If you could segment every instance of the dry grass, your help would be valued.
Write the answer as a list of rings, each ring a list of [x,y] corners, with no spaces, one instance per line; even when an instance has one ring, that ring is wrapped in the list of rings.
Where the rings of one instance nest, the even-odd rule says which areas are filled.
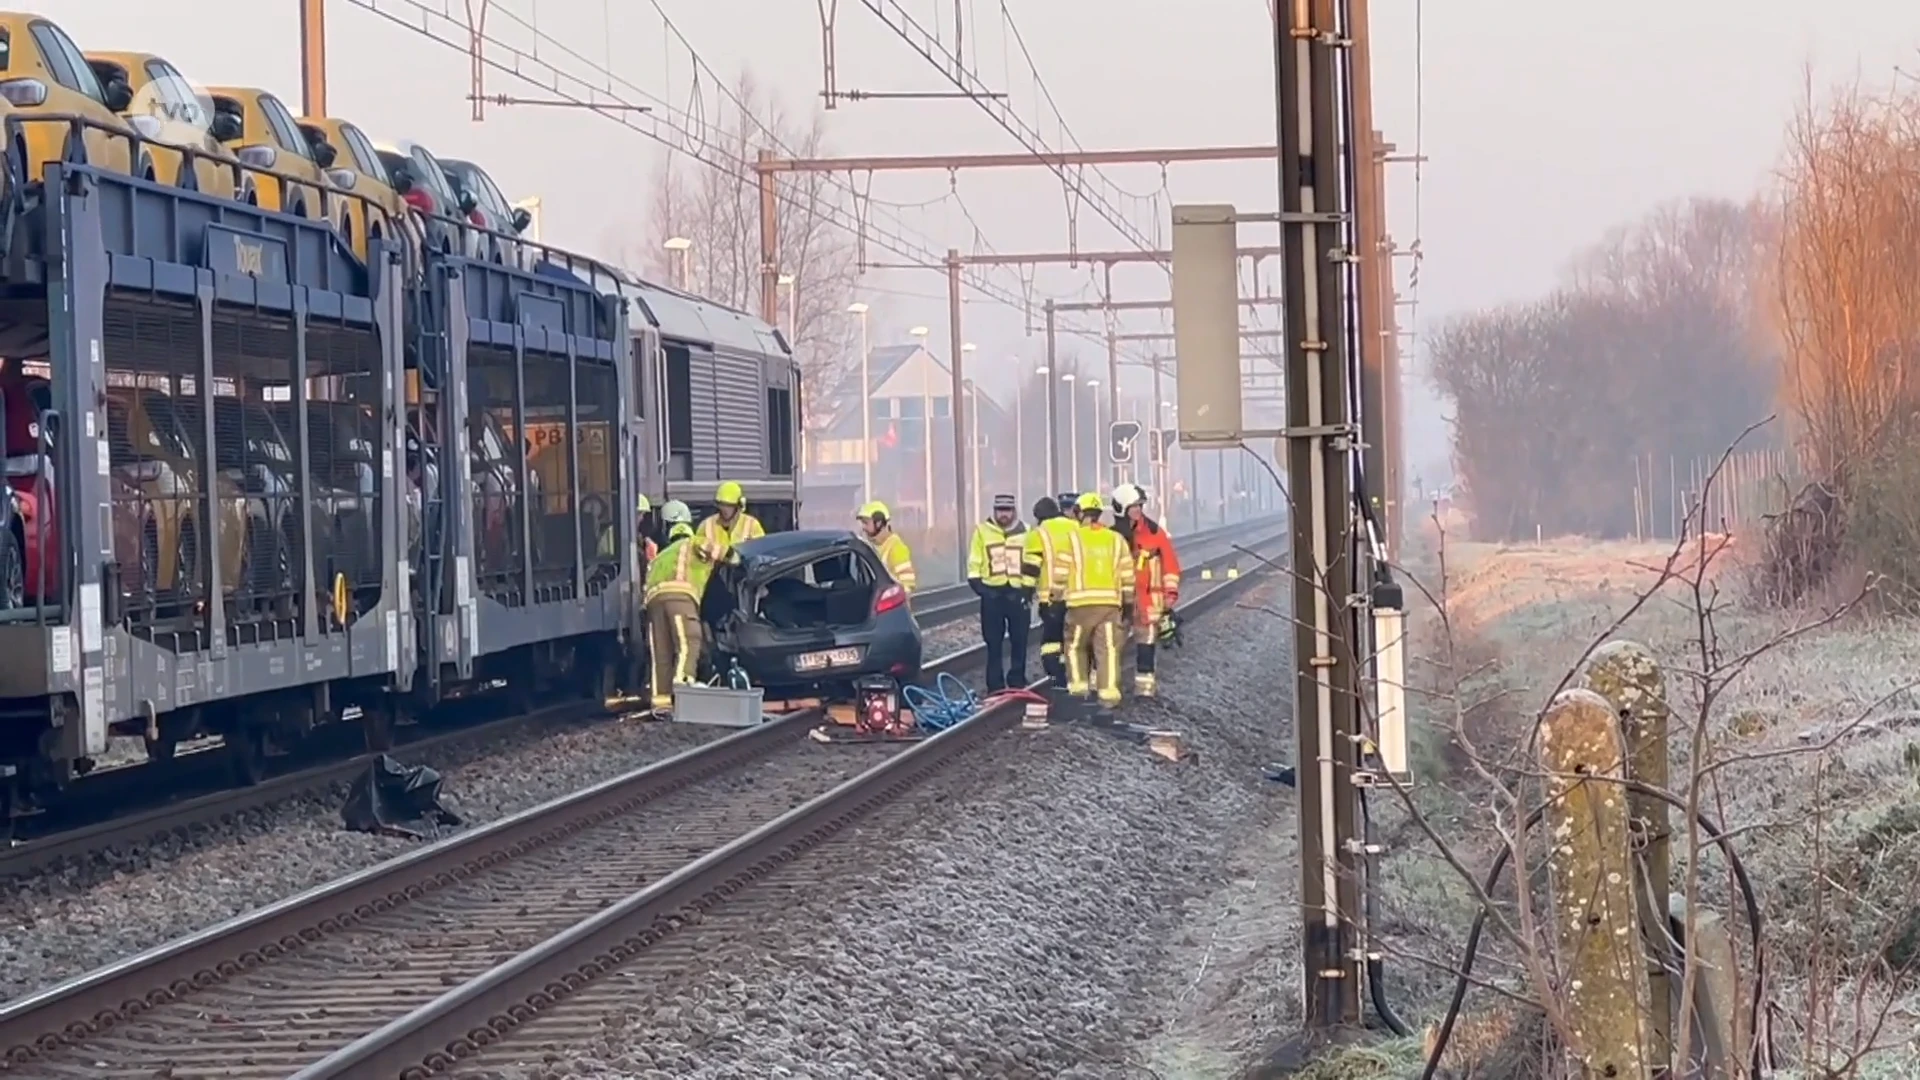
[[[1708,538],[1717,655],[1702,655],[1699,605],[1688,581],[1669,581],[1614,634],[1647,644],[1667,667],[1674,719],[1674,788],[1685,785],[1690,732],[1701,723],[1701,671],[1725,671],[1732,658],[1779,643],[1722,690],[1703,724],[1708,759],[1729,764],[1701,790],[1706,810],[1743,834],[1739,851],[1763,890],[1776,997],[1788,1017],[1805,1017],[1813,999],[1851,1005],[1868,957],[1887,953],[1894,928],[1913,922],[1907,951],[1920,954],[1920,813],[1913,813],[1920,751],[1920,623],[1860,616],[1806,631],[1821,616],[1809,611],[1769,611],[1739,603],[1741,544]],[[1602,634],[1658,582],[1674,551],[1661,545],[1594,544],[1575,538],[1535,545],[1445,544],[1450,642],[1436,612],[1410,599],[1414,683],[1433,691],[1455,690],[1481,761],[1523,764],[1534,716]],[[1475,909],[1471,893],[1400,814],[1381,814],[1399,857],[1389,862],[1383,883],[1382,933],[1393,937],[1395,997],[1416,1023],[1435,1017],[1451,987],[1450,965]],[[1455,703],[1431,697],[1412,701],[1423,761],[1417,806],[1476,873],[1495,849],[1485,793],[1443,734],[1453,724]],[[1920,1006],[1903,987],[1879,1041],[1906,1047],[1873,1055],[1862,1074],[1919,1075]],[[1438,593],[1438,539],[1431,535],[1409,569]],[[1719,905],[1729,891],[1722,864],[1714,857],[1703,864],[1702,896]],[[1796,1020],[1785,1020],[1778,1039],[1797,1053]],[[1494,959],[1479,974],[1511,977]]]

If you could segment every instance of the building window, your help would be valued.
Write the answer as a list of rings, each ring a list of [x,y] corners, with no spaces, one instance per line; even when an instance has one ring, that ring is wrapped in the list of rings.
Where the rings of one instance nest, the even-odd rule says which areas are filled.
[[[933,418],[942,419],[950,416],[950,398],[945,396],[931,398]]]
[[[898,418],[909,420],[918,420],[923,414],[924,399],[914,397],[894,399]]]

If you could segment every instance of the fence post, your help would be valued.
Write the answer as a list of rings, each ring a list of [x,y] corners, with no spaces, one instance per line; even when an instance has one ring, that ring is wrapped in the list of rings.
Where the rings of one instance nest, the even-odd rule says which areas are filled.
[[[1648,1053],[1657,1077],[1672,1068],[1674,992],[1670,973],[1677,969],[1666,930],[1671,867],[1671,837],[1667,802],[1651,795],[1629,791],[1630,831],[1638,912],[1645,948],[1649,999],[1653,1005]],[[1664,674],[1649,649],[1633,641],[1611,641],[1592,651],[1582,674],[1582,685],[1605,698],[1617,719],[1625,747],[1626,775],[1637,782],[1665,790],[1670,774],[1668,738],[1670,711],[1665,698]]]
[[[1617,782],[1624,774],[1624,746],[1614,712],[1607,700],[1590,689],[1564,690],[1550,705],[1541,728],[1540,758],[1546,774],[1551,910],[1564,980],[1562,1004],[1581,1077],[1615,1080],[1647,1080],[1646,1027],[1649,994],[1634,891],[1626,790]]]

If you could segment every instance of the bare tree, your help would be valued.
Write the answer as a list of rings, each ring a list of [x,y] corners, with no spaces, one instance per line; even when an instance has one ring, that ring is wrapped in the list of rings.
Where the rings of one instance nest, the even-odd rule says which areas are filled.
[[[848,375],[858,376],[859,325],[847,312],[857,271],[855,239],[835,224],[830,176],[804,172],[780,176],[778,269],[793,282],[781,288],[781,331],[789,335],[802,373],[806,423],[811,432],[827,424]],[[725,172],[679,156],[668,156],[656,174],[646,240],[641,251],[627,253],[657,281],[679,284],[682,255],[663,248],[675,236],[692,242],[684,256],[688,291],[741,311],[758,312],[760,300],[760,197],[750,168]],[[763,93],[750,73],[742,73],[733,88],[730,111],[713,122],[708,136],[713,158],[751,163],[764,148],[799,157],[818,156],[823,146],[823,121],[817,110],[803,120],[794,118],[777,99]]]
[[[1429,350],[1435,380],[1452,404],[1456,465],[1478,535],[1515,539],[1538,530],[1617,537],[1635,533],[1644,517],[1646,461],[1658,461],[1664,480],[1670,462],[1708,460],[1770,406],[1778,366],[1751,318],[1762,262],[1754,256],[1768,233],[1765,216],[1739,204],[1695,199],[1665,207],[1580,255],[1564,288],[1538,301],[1465,316],[1435,335]]]

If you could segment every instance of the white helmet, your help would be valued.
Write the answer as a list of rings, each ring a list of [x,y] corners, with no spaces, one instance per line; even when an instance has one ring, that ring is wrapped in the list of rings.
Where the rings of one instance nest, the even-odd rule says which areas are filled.
[[[662,505],[660,512],[661,520],[668,525],[682,523],[692,525],[692,516],[690,510],[686,504],[679,500],[670,500]]]
[[[1124,483],[1117,486],[1112,494],[1112,500],[1115,507],[1123,511],[1133,506],[1143,504],[1146,499],[1145,492],[1140,488],[1130,483]]]

